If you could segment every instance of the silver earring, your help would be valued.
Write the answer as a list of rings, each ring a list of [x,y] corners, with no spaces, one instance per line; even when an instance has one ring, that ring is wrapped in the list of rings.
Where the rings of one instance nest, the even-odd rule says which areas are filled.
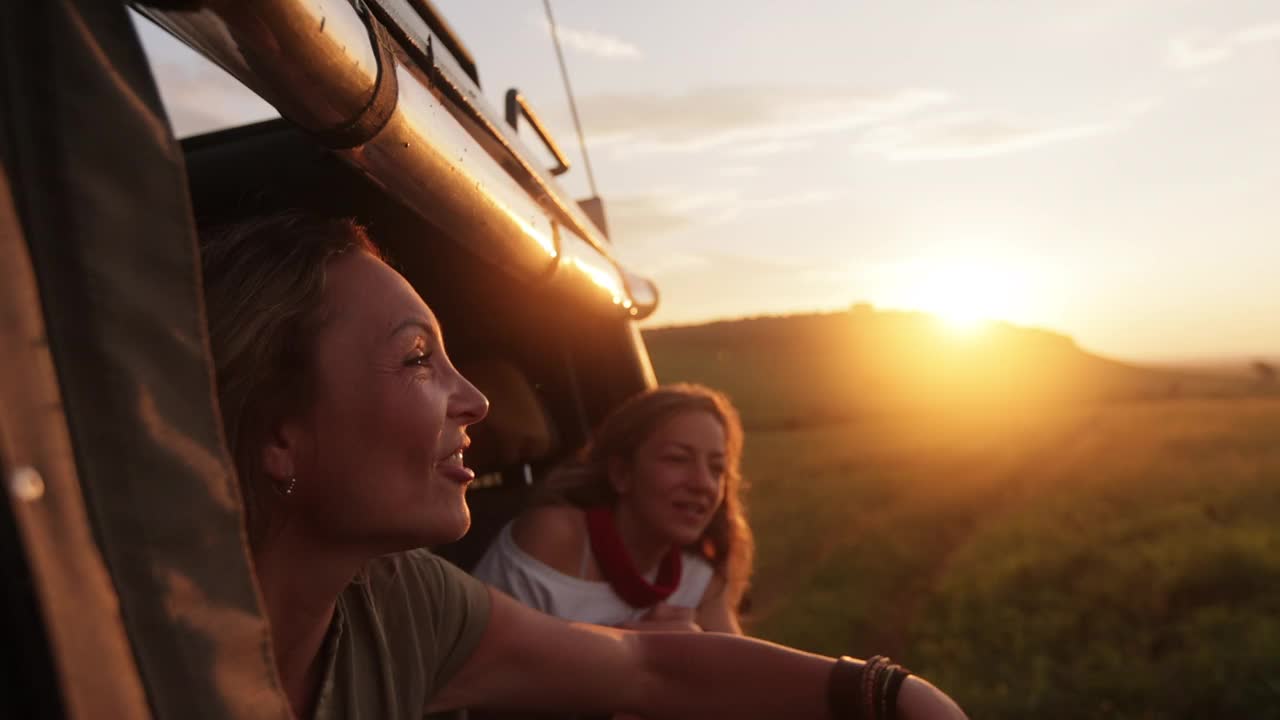
[[[291,476],[287,483],[283,488],[277,485],[277,490],[281,496],[289,496],[294,492],[297,480],[296,477]]]

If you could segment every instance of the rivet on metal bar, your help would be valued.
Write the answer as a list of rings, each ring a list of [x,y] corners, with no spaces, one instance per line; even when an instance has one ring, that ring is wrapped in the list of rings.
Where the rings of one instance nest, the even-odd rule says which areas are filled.
[[[8,485],[10,493],[16,498],[25,502],[34,502],[39,500],[43,497],[45,490],[45,484],[41,475],[36,469],[29,466],[25,466],[14,469],[9,478]]]

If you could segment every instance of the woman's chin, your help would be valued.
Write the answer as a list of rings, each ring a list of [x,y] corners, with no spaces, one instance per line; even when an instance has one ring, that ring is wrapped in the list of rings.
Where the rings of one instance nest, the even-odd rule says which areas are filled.
[[[460,524],[456,531],[450,534],[448,538],[436,544],[446,544],[455,542],[462,539],[470,529],[470,518],[468,517],[466,521]]]
[[[398,552],[425,547],[431,548],[452,543],[462,538],[470,529],[470,515],[464,505],[462,510],[445,518],[434,516],[430,522],[424,523],[421,519],[401,525],[399,532],[394,532],[384,540],[392,547],[387,552]]]
[[[680,528],[669,534],[672,539],[672,544],[678,547],[687,547],[696,544],[702,536],[702,529],[696,529]]]
[[[427,544],[431,546],[448,544],[461,539],[470,530],[471,518],[469,508],[464,502],[456,513],[446,521],[436,522],[430,530],[435,539]]]

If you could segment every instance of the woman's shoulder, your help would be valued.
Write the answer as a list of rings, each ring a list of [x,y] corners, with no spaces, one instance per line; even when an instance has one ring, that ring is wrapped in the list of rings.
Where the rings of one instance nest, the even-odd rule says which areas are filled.
[[[689,593],[688,598],[695,601],[701,598],[716,577],[715,569],[711,562],[698,553],[685,550],[682,555],[682,568],[681,581],[677,592]]]
[[[430,595],[468,593],[476,582],[472,577],[445,559],[426,549],[414,549],[377,557],[366,563],[363,574],[353,584],[376,596],[395,595],[405,592]]]
[[[479,644],[489,622],[491,603],[489,588],[445,559],[426,549],[415,549],[372,558],[339,597],[336,612],[337,633],[336,650],[347,658],[338,663],[341,679],[335,681],[345,694],[370,692],[381,683],[393,682],[405,707],[418,708],[454,675]],[[403,672],[407,669],[428,669],[426,674]]]
[[[570,505],[556,504],[531,508],[522,513],[511,525],[512,539],[521,550],[541,562],[566,575],[574,576],[578,574],[584,545],[586,541],[586,523],[582,509]]]

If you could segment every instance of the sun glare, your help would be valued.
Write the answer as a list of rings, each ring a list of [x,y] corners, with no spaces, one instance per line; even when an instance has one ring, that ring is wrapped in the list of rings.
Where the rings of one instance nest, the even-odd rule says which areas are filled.
[[[970,308],[959,307],[937,311],[933,313],[949,330],[959,333],[968,333],[974,331],[991,319],[986,314],[980,313]]]
[[[969,262],[931,264],[913,274],[906,306],[935,315],[949,330],[958,333],[972,333],[993,320],[1010,320],[1022,302],[1026,300],[1020,290],[1021,281],[1017,274],[993,264]]]

